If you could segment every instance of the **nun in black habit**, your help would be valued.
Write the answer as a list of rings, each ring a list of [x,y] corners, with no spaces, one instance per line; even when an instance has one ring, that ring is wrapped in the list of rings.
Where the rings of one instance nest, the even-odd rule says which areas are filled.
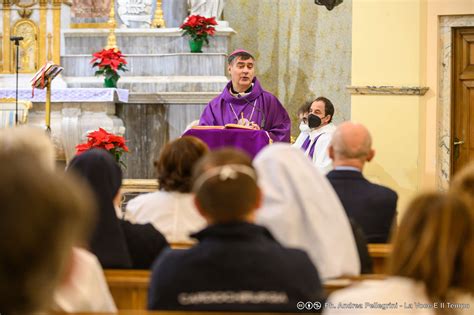
[[[114,200],[119,192],[122,180],[122,171],[110,153],[101,149],[92,149],[73,158],[68,167],[68,172],[74,172],[87,181],[94,192],[99,212],[97,225],[94,230],[90,244],[90,249],[98,258],[103,268],[124,269],[128,268],[139,269],[148,269],[158,255],[168,244],[163,235],[150,224],[133,224],[118,218],[114,207]]]

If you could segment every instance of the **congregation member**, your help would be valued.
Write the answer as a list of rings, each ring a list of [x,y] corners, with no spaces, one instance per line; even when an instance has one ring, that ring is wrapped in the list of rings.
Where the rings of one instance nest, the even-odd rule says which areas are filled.
[[[361,270],[361,266],[356,244],[349,220],[336,194],[326,178],[313,167],[311,161],[304,156],[303,152],[299,149],[287,144],[274,144],[262,150],[254,160],[254,165],[259,175],[259,184],[263,191],[264,197],[262,209],[257,212],[257,223],[267,227],[277,240],[285,246],[299,248],[306,251],[317,268],[322,279],[327,279],[347,275],[358,275]]]
[[[369,243],[387,243],[392,226],[396,220],[397,194],[392,189],[372,183],[365,178],[362,173],[365,163],[371,161],[375,155],[375,150],[372,149],[372,138],[366,127],[360,124],[349,122],[343,122],[334,132],[329,149],[329,155],[333,162],[334,169],[326,175],[343,205],[347,215],[355,221],[362,229]]]
[[[332,169],[332,164],[328,154],[328,149],[335,127],[332,121],[335,111],[334,106],[330,100],[325,97],[320,96],[311,103],[310,110],[308,117],[308,126],[310,130],[309,134],[300,146],[305,153],[313,162],[315,166],[321,173],[325,174]]]
[[[325,311],[325,315],[340,314],[411,314],[415,315],[472,314],[474,302],[474,211],[465,204],[458,196],[439,193],[424,193],[415,198],[408,206],[395,237],[389,263],[389,277],[384,280],[370,280],[362,282],[347,289],[337,291],[330,296]],[[362,304],[361,308],[351,307],[350,305]]]
[[[310,107],[312,102],[310,101],[308,102],[307,102],[298,109],[297,114],[298,119],[299,123],[299,127],[300,133],[293,144],[295,146],[300,148],[309,135],[310,129],[308,125],[308,117],[310,109]]]
[[[92,206],[87,188],[63,174],[47,170],[36,158],[35,154],[18,155],[3,151],[0,154],[0,198],[2,202],[0,226],[0,308],[2,314],[22,314],[47,313],[53,301],[53,295],[59,283],[68,281],[69,276],[68,271],[72,269],[74,256],[71,249],[86,239],[92,218]]]
[[[54,309],[69,312],[114,312],[117,310],[111,295],[104,276],[102,268],[96,256],[94,255],[85,248],[86,240],[82,240],[73,246],[70,259],[72,263],[66,280],[60,282],[55,291],[54,296]],[[36,163],[38,167],[45,171],[52,172],[55,170],[55,152],[53,144],[48,136],[40,128],[24,127],[18,128],[10,128],[0,129],[0,154],[8,154],[27,164]],[[84,194],[83,198],[88,199]]]
[[[154,163],[158,177],[159,190],[155,192],[140,195],[128,202],[126,209],[126,216],[130,221],[143,224],[150,223],[165,236],[168,242],[187,242],[191,241],[189,234],[201,230],[205,225],[205,221],[199,214],[194,204],[191,190],[192,170],[196,162],[208,152],[208,148],[206,144],[197,138],[189,136],[185,136],[168,143],[162,148],[158,160]]]
[[[262,197],[257,182],[257,175],[249,157],[244,153],[231,149],[225,149],[212,152],[202,159],[196,167],[193,188],[197,208],[208,223],[207,227],[194,235],[200,242],[189,250],[169,250],[160,255],[153,267],[148,300],[148,307],[152,310],[247,311],[261,312],[284,311],[288,312],[297,311],[297,301],[317,301],[324,303],[322,286],[316,269],[305,252],[297,249],[289,249],[282,246],[267,229],[254,223],[256,211],[260,206]]]
[[[138,269],[148,269],[156,257],[168,244],[163,235],[150,224],[133,224],[127,221],[118,219],[115,208],[119,206],[121,198],[120,188],[122,181],[122,172],[114,157],[107,151],[100,149],[92,149],[73,158],[68,167],[68,172],[76,173],[88,183],[94,193],[96,203],[99,209],[98,222],[93,232],[90,244],[90,249],[98,258],[103,268],[125,269],[129,268]]]
[[[472,209],[474,209],[474,162],[470,162],[457,173],[454,177],[451,183],[451,187],[450,188],[455,194],[463,196],[467,201]]]
[[[255,76],[255,71],[256,61],[252,54],[244,50],[236,50],[228,56],[228,69],[231,79],[225,87],[221,94],[212,100],[206,107],[201,116],[199,124],[211,126],[216,125],[237,124],[246,126],[257,130],[262,129],[268,132],[270,137],[273,141],[290,142],[290,136],[291,122],[287,112],[278,99],[270,93],[264,90]]]

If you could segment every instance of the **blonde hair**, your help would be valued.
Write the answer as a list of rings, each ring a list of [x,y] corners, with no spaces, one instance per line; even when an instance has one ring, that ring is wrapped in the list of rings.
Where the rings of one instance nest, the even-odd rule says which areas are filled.
[[[63,173],[58,173],[44,169],[37,162],[25,163],[14,155],[10,155],[0,152],[0,199],[2,203],[2,218],[0,222],[0,250],[2,257],[0,261],[0,304],[5,314],[26,314],[36,311],[42,311],[49,307],[54,290],[64,274],[73,245],[84,239],[89,231],[93,209],[90,192],[83,186]]]
[[[24,163],[27,163],[26,156],[39,162],[40,166],[51,171],[55,168],[55,149],[53,144],[49,137],[44,133],[46,132],[38,128],[23,126],[24,127],[5,128],[0,130],[0,151],[6,153],[17,156],[15,158],[25,159]]]
[[[474,216],[473,212],[462,199],[452,194],[436,193],[424,193],[415,198],[409,205],[394,239],[393,250],[389,264],[389,270],[392,275],[406,277],[423,282],[426,288],[426,293],[432,301],[446,301],[453,289],[459,289],[474,294]]]

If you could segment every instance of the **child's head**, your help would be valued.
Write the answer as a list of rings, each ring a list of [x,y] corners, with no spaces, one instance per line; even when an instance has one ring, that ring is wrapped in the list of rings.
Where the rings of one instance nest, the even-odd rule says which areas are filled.
[[[193,191],[195,194],[195,203],[201,214],[206,218],[209,223],[223,223],[239,221],[253,221],[253,213],[260,207],[261,197],[260,189],[257,184],[257,175],[247,154],[233,149],[224,149],[209,153],[197,164],[194,172]]]

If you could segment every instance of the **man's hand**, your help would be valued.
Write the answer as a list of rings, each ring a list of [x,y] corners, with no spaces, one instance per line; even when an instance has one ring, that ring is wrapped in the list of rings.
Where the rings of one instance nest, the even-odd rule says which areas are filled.
[[[260,130],[260,127],[256,124],[253,122],[251,122],[250,125],[251,128],[255,130]]]

